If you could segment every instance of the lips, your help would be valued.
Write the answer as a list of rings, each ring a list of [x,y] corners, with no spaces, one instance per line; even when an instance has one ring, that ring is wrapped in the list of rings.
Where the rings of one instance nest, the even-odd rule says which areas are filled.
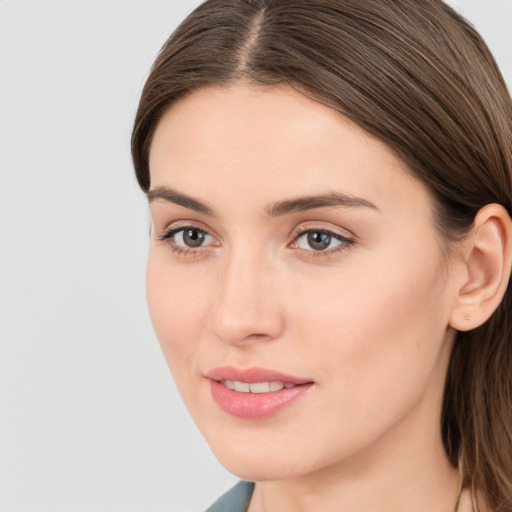
[[[240,369],[229,366],[213,368],[211,371],[206,374],[206,377],[216,381],[229,380],[251,383],[263,382],[268,381],[285,382],[297,385],[305,384],[313,381],[293,376],[287,375],[283,373],[268,369],[255,367],[244,369]]]
[[[273,415],[305,394],[315,384],[310,380],[288,375],[272,370],[261,368],[240,369],[232,367],[218,367],[205,374],[210,381],[211,394],[214,400],[222,410],[233,416],[249,419],[256,419],[265,418]]]

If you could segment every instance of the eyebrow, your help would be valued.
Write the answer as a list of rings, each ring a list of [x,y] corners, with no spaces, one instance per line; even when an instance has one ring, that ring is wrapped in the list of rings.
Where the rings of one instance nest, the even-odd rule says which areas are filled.
[[[370,208],[376,211],[380,211],[378,207],[369,201],[365,199],[335,192],[329,192],[324,194],[301,197],[294,199],[287,200],[276,203],[267,209],[269,216],[276,217],[298,212],[304,212],[313,209],[327,207],[343,207],[347,208],[360,207]]]
[[[376,211],[380,211],[376,205],[365,199],[356,197],[349,195],[336,192],[328,192],[328,193],[295,198],[277,202],[267,208],[267,214],[271,217],[278,217],[299,212],[305,212],[316,208],[333,207],[343,207],[347,208],[362,207],[368,208]],[[212,208],[206,204],[192,197],[167,187],[161,186],[149,191],[147,195],[149,203],[161,199],[209,216],[213,216],[214,212]]]
[[[147,195],[149,204],[157,199],[162,199],[170,202],[209,216],[213,216],[213,209],[204,203],[189,196],[167,187],[160,186],[149,191]]]

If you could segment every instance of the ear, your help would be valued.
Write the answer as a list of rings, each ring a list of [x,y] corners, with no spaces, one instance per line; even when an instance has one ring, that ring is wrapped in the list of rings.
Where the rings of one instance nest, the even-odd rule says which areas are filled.
[[[512,220],[504,207],[497,204],[489,204],[482,208],[475,218],[474,224],[469,236],[463,243],[464,250],[463,263],[464,268],[463,277],[458,287],[458,293],[450,317],[450,326],[460,331],[465,331],[473,329],[485,323],[500,304],[506,290],[511,275],[512,257]]]

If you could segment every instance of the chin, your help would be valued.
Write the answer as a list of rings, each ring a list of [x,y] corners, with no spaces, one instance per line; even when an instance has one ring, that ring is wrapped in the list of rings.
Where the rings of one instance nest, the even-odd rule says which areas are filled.
[[[295,478],[319,469],[322,465],[322,454],[315,454],[313,449],[306,452],[298,448],[299,443],[293,443],[293,446],[281,439],[273,439],[261,433],[254,432],[252,441],[246,437],[242,437],[226,433],[222,436],[205,437],[212,451],[221,464],[231,473],[243,480],[256,482],[261,481],[271,481]]]
[[[227,455],[222,453],[222,457],[215,453],[220,463],[231,473],[243,480],[254,482],[282,480],[301,476],[293,464],[287,464],[287,461],[277,461],[275,457],[251,457],[239,456],[235,453]]]

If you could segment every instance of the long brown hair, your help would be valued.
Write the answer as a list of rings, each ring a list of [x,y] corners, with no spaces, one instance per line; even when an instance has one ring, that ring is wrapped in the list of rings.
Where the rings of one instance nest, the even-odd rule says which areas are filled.
[[[334,108],[392,148],[413,174],[427,185],[433,194],[436,225],[448,241],[460,239],[468,232],[479,209],[490,203],[500,203],[512,214],[512,106],[510,96],[495,61],[478,33],[463,19],[440,0],[207,0],[183,22],[159,53],[143,91],[132,134],[132,156],[139,184],[146,193],[150,186],[148,156],[153,133],[164,112],[178,99],[201,86],[230,84],[242,80],[267,85],[287,84],[315,99]],[[457,334],[447,377],[441,426],[445,450],[455,466],[463,459],[462,469],[465,483],[479,489],[488,506],[496,512],[512,512],[512,286],[508,287],[504,300],[487,323],[472,331]]]

